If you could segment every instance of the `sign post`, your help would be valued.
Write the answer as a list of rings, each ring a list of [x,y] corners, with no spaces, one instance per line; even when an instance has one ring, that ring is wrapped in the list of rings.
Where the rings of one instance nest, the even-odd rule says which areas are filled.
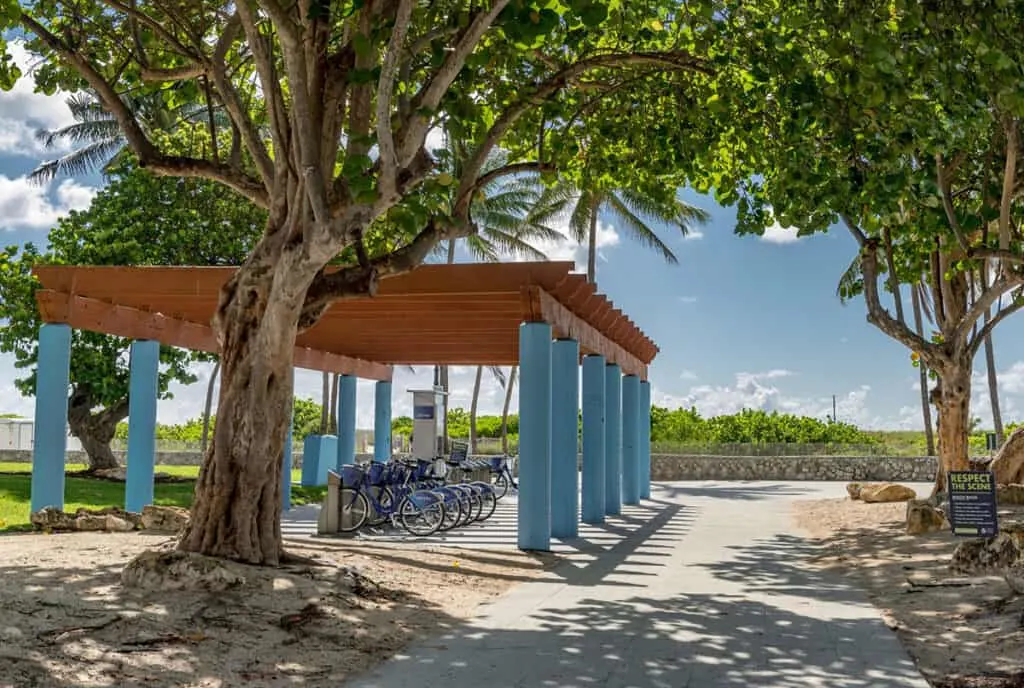
[[[998,532],[996,489],[994,475],[989,471],[951,471],[948,476],[948,488],[950,503],[948,516],[954,536],[984,538],[994,537]]]

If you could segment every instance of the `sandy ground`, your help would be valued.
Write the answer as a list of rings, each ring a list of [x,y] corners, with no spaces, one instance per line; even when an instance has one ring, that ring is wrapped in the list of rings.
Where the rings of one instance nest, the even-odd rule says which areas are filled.
[[[948,565],[957,539],[947,532],[911,537],[904,533],[905,504],[867,504],[846,499],[798,501],[794,506],[797,525],[827,543],[826,552],[812,565],[836,569],[853,577],[882,611],[889,626],[895,630],[927,679],[938,688],[1003,688],[1024,687],[1024,598],[1015,595],[1000,576],[966,578],[953,576]],[[1001,508],[1001,521],[1024,521],[1024,511]]]
[[[125,589],[119,580],[122,566],[142,550],[171,547],[172,539],[141,534],[81,534],[57,535],[28,534],[0,536],[0,688],[125,686],[225,687],[232,686],[336,686],[347,677],[391,656],[416,637],[439,633],[466,618],[514,584],[537,576],[555,560],[513,552],[430,549],[324,540],[291,541],[287,550],[331,566],[298,565],[272,570],[247,568],[245,585],[223,593]],[[341,566],[356,571],[370,580],[357,585]]]

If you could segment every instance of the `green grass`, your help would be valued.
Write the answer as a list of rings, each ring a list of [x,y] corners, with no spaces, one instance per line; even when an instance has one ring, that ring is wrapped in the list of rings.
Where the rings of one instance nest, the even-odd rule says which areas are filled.
[[[0,463],[0,532],[30,530],[31,465],[27,463]],[[100,479],[68,476],[65,483],[65,511],[73,512],[80,508],[97,509],[116,506],[124,507],[124,484]],[[159,505],[189,508],[193,500],[195,482],[190,480],[185,482],[165,483],[156,483],[154,487],[154,502]],[[292,485],[292,504],[296,506],[321,502],[326,492],[326,487],[304,487]],[[156,471],[168,473],[177,477],[194,478],[198,473],[198,466],[158,466]],[[68,465],[68,471],[72,472],[85,469],[84,465]],[[299,472],[293,470],[293,481],[299,480]]]
[[[195,465],[157,465],[154,470],[158,473],[164,473],[175,477],[188,478],[198,478],[199,466]],[[31,473],[31,462],[0,462],[0,474],[7,473]],[[83,471],[88,467],[84,464],[66,464],[65,472],[70,473]],[[301,481],[301,469],[292,469],[292,482],[296,483]]]

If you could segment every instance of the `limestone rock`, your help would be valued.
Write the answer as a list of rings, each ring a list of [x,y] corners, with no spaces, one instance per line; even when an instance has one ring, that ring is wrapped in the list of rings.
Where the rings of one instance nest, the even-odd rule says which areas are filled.
[[[851,482],[846,487],[848,494],[852,500],[857,500],[862,498],[862,495],[865,490],[871,490],[875,489],[881,485],[880,483],[871,483]]]
[[[174,533],[182,532],[190,519],[188,510],[177,507],[148,505],[143,507],[141,518],[141,526],[143,530]]]
[[[925,500],[910,500],[907,504],[906,533],[913,535],[930,533],[940,531],[948,527],[944,512]]]
[[[52,507],[47,507],[31,515],[30,520],[38,530],[61,531],[126,532],[134,530],[138,523],[138,516],[124,511],[115,507],[97,510],[80,509],[73,514],[61,511]]]
[[[126,586],[157,590],[193,590],[222,591],[243,585],[247,582],[240,565],[231,562],[189,552],[173,551],[147,551],[139,555],[129,562],[121,574],[122,583]]]
[[[956,572],[962,574],[985,574],[1008,568],[1020,559],[1022,553],[1021,546],[1013,535],[1001,531],[995,538],[962,541],[956,546],[952,558],[952,569]]]
[[[1024,558],[1022,558],[1008,568],[1004,575],[1006,582],[1015,593],[1024,595]]]
[[[860,497],[866,503],[899,502],[906,501],[915,499],[917,495],[914,490],[905,486],[893,483],[884,483],[876,486],[872,486],[861,488]]]
[[[61,510],[53,507],[46,507],[31,514],[30,519],[31,523],[38,529],[43,530],[62,530],[71,529],[68,525],[73,517],[66,514]]]
[[[1024,485],[1018,484],[1010,484],[1006,485],[997,485],[997,502],[1001,505],[1009,505],[1024,506]]]
[[[1019,484],[1024,482],[1024,428],[1017,428],[1011,433],[997,453],[989,467],[993,473],[997,484]]]

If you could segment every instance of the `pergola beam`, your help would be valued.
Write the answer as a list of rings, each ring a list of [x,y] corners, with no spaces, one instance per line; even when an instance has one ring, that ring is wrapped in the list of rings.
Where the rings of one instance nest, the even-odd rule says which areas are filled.
[[[618,364],[625,374],[638,376],[642,379],[647,379],[647,367],[643,362],[567,308],[551,295],[539,287],[531,286],[524,289],[529,295],[529,301],[539,307],[541,318],[552,326],[557,336],[577,340],[580,344],[581,348],[604,357],[610,363]]]
[[[213,330],[209,326],[124,306],[111,304],[91,298],[70,295],[50,290],[38,290],[36,295],[43,321],[49,323],[63,323],[77,329],[106,333],[135,340],[150,340],[195,351],[219,353],[219,345]],[[355,376],[366,379],[390,381],[393,375],[392,366],[317,350],[296,345],[294,353],[294,365],[298,367]]]

